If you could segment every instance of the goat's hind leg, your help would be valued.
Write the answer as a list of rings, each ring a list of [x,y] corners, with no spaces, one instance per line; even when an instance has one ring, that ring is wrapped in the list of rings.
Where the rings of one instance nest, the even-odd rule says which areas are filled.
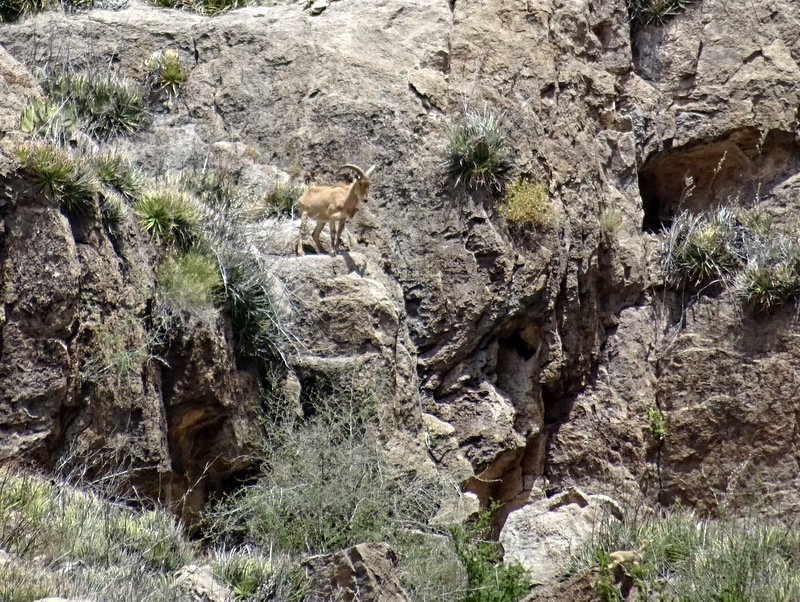
[[[312,233],[312,238],[314,242],[316,249],[318,253],[322,254],[326,252],[320,240],[320,234],[326,223],[325,221],[318,221],[314,230]]]
[[[303,237],[307,219],[308,217],[308,212],[303,212],[301,216],[301,220],[299,229],[299,233],[296,252],[297,255],[304,255],[304,252],[302,248],[303,242]]]

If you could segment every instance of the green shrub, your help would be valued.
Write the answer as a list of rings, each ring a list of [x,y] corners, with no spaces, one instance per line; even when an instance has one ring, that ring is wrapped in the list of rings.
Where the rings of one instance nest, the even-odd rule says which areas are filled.
[[[158,91],[165,90],[173,96],[177,95],[180,88],[188,79],[188,74],[181,66],[178,53],[172,49],[168,49],[163,51],[155,53],[145,60],[144,66],[150,72],[148,78],[152,88]]]
[[[448,174],[456,178],[457,183],[463,179],[469,186],[488,186],[499,188],[512,166],[511,152],[499,122],[495,116],[487,112],[482,113],[467,109],[461,117],[452,124],[448,132],[448,140],[443,165]]]
[[[98,187],[98,183],[92,165],[82,157],[51,143],[37,143],[30,145],[23,145],[16,150],[15,157],[20,168],[26,172],[37,189],[57,201],[64,212],[70,215],[79,215],[87,213],[94,205]]]
[[[213,304],[217,299],[222,281],[220,275],[219,267],[215,259],[206,254],[195,251],[189,251],[176,257],[170,255],[163,260],[157,272],[157,281],[160,292],[172,303],[180,307],[193,306],[208,306]]]
[[[432,482],[419,478],[392,478],[392,470],[375,435],[375,402],[381,387],[371,389],[354,387],[333,379],[333,389],[330,393],[305,397],[306,418],[280,425],[270,425],[264,448],[265,458],[262,475],[256,483],[230,497],[209,514],[212,532],[237,536],[262,547],[290,554],[329,552],[364,542],[393,541],[405,530],[424,527],[435,512],[440,501]]]
[[[651,592],[668,591],[677,600],[700,600],[734,602],[800,599],[800,537],[795,530],[777,521],[755,513],[749,516],[714,519],[702,518],[692,511],[674,507],[664,516],[648,513],[634,513],[624,522],[611,519],[602,522],[594,528],[594,539],[583,552],[578,562],[579,566],[603,568],[610,551],[640,549],[640,542],[647,539],[648,545],[643,551],[644,560],[632,577],[641,581],[640,591]],[[614,599],[614,592],[609,591],[607,599]],[[618,589],[611,583],[618,596]]]
[[[468,592],[460,598],[461,602],[516,602],[528,594],[530,589],[526,572],[519,563],[506,563],[501,561],[498,544],[486,538],[490,528],[491,511],[483,511],[474,525],[466,527],[459,525],[451,527],[450,533],[454,543],[456,552],[465,569],[468,583]]]
[[[96,72],[92,71],[74,72],[63,71],[45,79],[44,86],[50,96],[55,102],[72,104],[85,132],[98,139],[106,139],[117,135],[132,133],[145,127],[148,115],[146,110],[143,90],[138,84],[110,72]]]
[[[537,225],[543,225],[547,223],[550,211],[547,191],[543,184],[531,182],[528,178],[518,178],[506,188],[504,197],[498,208],[507,220],[520,223],[529,223]]]
[[[188,250],[198,239],[200,235],[200,216],[197,203],[183,191],[171,185],[165,185],[157,189],[151,189],[143,192],[134,205],[134,210],[139,219],[143,229],[152,237],[169,245],[173,245],[180,250]]]
[[[635,23],[646,25],[662,25],[685,9],[688,6],[694,2],[694,0],[626,0],[630,17]]]

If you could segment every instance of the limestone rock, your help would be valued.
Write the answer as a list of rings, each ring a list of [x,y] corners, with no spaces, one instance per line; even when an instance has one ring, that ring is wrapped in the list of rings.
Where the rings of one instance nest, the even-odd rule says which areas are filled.
[[[396,571],[397,559],[394,553],[387,544],[361,544],[335,553],[310,557],[302,563],[309,577],[313,600],[321,602],[334,599],[346,601],[357,600],[361,602],[408,602],[410,599],[400,583]]]
[[[531,581],[535,583],[545,583],[563,574],[568,567],[572,557],[592,534],[598,520],[616,520],[615,516],[619,511],[618,504],[606,496],[587,495],[575,487],[553,498],[540,500],[510,513],[501,531],[499,539],[505,551],[504,559],[519,562],[530,574]]]

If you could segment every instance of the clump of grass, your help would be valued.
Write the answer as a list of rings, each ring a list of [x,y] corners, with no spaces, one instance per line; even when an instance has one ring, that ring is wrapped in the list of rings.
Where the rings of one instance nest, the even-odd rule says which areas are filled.
[[[498,119],[490,113],[468,109],[451,126],[448,132],[448,140],[443,165],[448,174],[456,178],[457,183],[463,180],[467,185],[499,188],[512,166],[511,151],[504,133]]]
[[[194,250],[180,254],[176,257],[170,255],[163,260],[157,272],[157,281],[160,292],[172,303],[178,306],[189,306],[199,307],[212,305],[217,300],[222,282],[218,265],[215,259],[204,253]]]
[[[607,594],[605,599],[622,599],[621,593],[605,569],[609,553],[615,550],[640,550],[644,556],[638,570],[629,569],[642,594],[669,590],[676,600],[724,600],[728,602],[743,602],[757,600],[800,600],[800,537],[794,529],[754,513],[746,517],[702,518],[692,511],[674,507],[663,517],[652,514],[636,514],[624,522],[613,520],[603,522],[594,529],[594,539],[581,554],[578,564],[585,567],[598,567]],[[649,544],[642,549],[641,542],[646,540]]]
[[[0,548],[24,558],[55,561],[65,558],[82,561],[89,565],[110,568],[118,564],[124,564],[129,554],[136,554],[147,568],[154,571],[174,571],[193,559],[193,549],[184,539],[181,528],[175,519],[165,512],[157,511],[138,512],[122,505],[107,502],[92,494],[79,491],[61,483],[22,473],[16,473],[6,467],[0,469]]]
[[[132,201],[138,198],[142,188],[143,174],[141,170],[135,166],[122,154],[111,151],[106,151],[97,156],[95,161],[98,177],[101,183],[115,190],[128,201]]]
[[[213,574],[222,583],[230,587],[238,600],[280,600],[288,602],[300,602],[306,599],[307,593],[304,573],[297,564],[293,563],[287,556],[275,554],[267,557],[252,549],[243,548],[217,552],[212,561]]]
[[[737,265],[738,259],[735,246],[736,217],[733,211],[724,208],[712,214],[693,215],[684,213],[675,218],[668,233],[664,255],[664,268],[669,280],[675,283],[687,281],[693,286],[699,286],[727,279]]]
[[[639,24],[646,25],[662,25],[681,12],[688,6],[694,2],[694,0],[627,0],[628,9],[631,20]]]
[[[608,240],[617,236],[623,224],[623,217],[620,211],[613,207],[609,207],[605,206],[600,210],[599,219],[598,218],[601,233],[604,238]]]
[[[506,187],[504,198],[498,206],[498,209],[505,218],[511,222],[526,223],[537,225],[545,225],[549,219],[549,196],[543,184],[532,182],[529,178],[520,177]]]
[[[35,143],[20,146],[15,153],[15,158],[20,168],[26,172],[37,189],[58,202],[63,211],[70,215],[79,215],[87,213],[94,205],[98,187],[97,179],[91,163],[84,158],[53,143]]]
[[[293,217],[298,200],[308,188],[304,186],[297,185],[292,182],[285,182],[277,181],[272,187],[266,195],[263,202],[267,215],[273,217]]]
[[[0,0],[0,23],[13,22],[24,16],[30,15],[45,10],[51,4],[50,0]]]
[[[215,16],[233,10],[247,6],[248,0],[151,0],[152,4],[159,7],[166,8],[174,8],[191,10],[200,14],[208,16]]]
[[[781,234],[776,234],[763,238],[759,238],[751,246],[751,254],[743,270],[738,273],[734,281],[734,289],[740,298],[754,311],[768,311],[796,299],[800,290],[800,245],[791,237]]]
[[[134,210],[144,230],[156,240],[175,247],[180,250],[188,250],[198,239],[200,235],[200,218],[199,209],[196,201],[179,188],[171,185],[167,184],[160,187],[144,191],[134,205]]]
[[[55,103],[49,100],[36,97],[30,97],[20,117],[20,127],[23,132],[30,134],[34,137],[47,138],[62,142],[68,138],[76,121],[73,106],[69,103]]]
[[[69,103],[73,105],[86,133],[98,139],[104,139],[123,134],[130,134],[145,127],[148,115],[146,109],[143,90],[137,83],[110,72],[101,73],[89,71],[75,72],[63,71],[45,79],[44,85],[50,97],[60,103]]]
[[[691,286],[703,286],[717,282],[731,284],[734,291],[751,310],[758,312],[770,310],[797,298],[800,291],[800,246],[792,235],[774,230],[769,216],[758,207],[747,210],[719,209],[713,212],[694,215],[683,213],[675,219],[668,233],[664,248],[664,267],[668,282],[677,286],[687,281]]]
[[[149,72],[148,79],[152,88],[158,91],[164,90],[173,96],[177,95],[181,87],[188,80],[188,74],[181,65],[178,54],[175,50],[168,49],[163,51],[155,53],[146,59],[144,65]]]

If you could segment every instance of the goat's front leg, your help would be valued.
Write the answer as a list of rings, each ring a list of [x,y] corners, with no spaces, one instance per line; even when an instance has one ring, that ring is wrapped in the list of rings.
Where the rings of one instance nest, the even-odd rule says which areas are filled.
[[[312,234],[312,238],[318,253],[325,253],[324,247],[322,245],[320,239],[320,234],[326,223],[325,221],[319,220]]]
[[[302,248],[303,242],[303,237],[306,223],[308,216],[308,212],[303,212],[301,216],[301,220],[296,252],[298,256],[305,254]]]
[[[342,218],[338,220],[338,225],[335,236],[336,240],[335,247],[335,252],[338,252],[340,247],[343,232],[346,220],[346,218]]]

